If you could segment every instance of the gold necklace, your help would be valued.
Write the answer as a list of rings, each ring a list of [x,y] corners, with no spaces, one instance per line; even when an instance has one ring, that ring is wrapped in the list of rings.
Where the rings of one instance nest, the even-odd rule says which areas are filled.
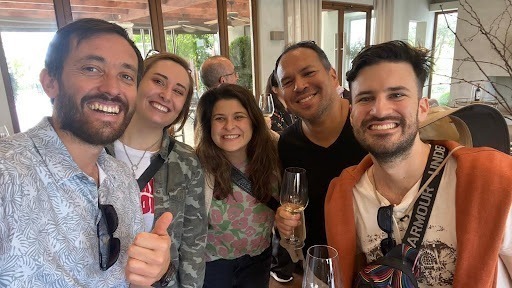
[[[149,150],[160,141],[161,141],[161,138],[159,138],[159,139],[147,148],[144,151],[144,152],[136,164],[133,163],[128,153],[127,154],[126,146],[122,141],[123,149],[124,150],[126,157],[127,155],[128,160],[131,165],[132,174],[135,178],[136,176],[135,172],[138,170],[138,167],[140,164],[145,155],[148,151]]]

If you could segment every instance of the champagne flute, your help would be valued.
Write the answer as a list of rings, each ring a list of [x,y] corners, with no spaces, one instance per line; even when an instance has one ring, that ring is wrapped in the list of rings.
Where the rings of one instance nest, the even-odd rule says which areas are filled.
[[[274,105],[272,95],[271,93],[262,93],[264,94],[260,94],[259,101],[258,100],[259,107],[265,117],[270,117],[273,115],[274,111]]]
[[[308,192],[306,170],[302,168],[294,167],[287,167],[284,173],[280,196],[280,200],[281,204],[287,212],[294,214],[300,213],[307,207],[308,201]],[[295,237],[295,231],[293,231],[291,236],[286,239],[287,243],[298,249],[304,246],[302,239],[303,237]],[[303,233],[302,225],[294,228]]]
[[[2,125],[4,126],[0,126],[0,139],[5,137],[9,136],[9,132],[6,126],[7,125]]]
[[[307,252],[306,262],[303,279],[302,288],[343,288],[337,251],[333,247],[325,245],[316,245],[310,247]]]

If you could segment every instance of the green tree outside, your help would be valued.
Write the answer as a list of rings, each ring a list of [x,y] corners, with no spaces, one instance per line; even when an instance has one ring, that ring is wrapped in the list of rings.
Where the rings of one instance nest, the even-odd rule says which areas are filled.
[[[214,34],[176,34],[173,38],[171,34],[166,34],[167,51],[170,51],[184,58],[193,62],[194,73],[199,71],[201,64],[209,57],[213,55],[214,39]],[[195,81],[199,91],[204,91],[205,87],[201,81]],[[173,47],[176,47],[175,52]]]
[[[252,91],[253,87],[252,72],[252,65],[251,38],[248,36],[241,36],[233,40],[230,44],[230,53],[229,51],[230,58],[235,67],[236,71],[238,72],[239,76],[238,84]]]

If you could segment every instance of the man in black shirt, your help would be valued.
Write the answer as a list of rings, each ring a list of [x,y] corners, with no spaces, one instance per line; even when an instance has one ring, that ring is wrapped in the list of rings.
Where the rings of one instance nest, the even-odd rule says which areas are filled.
[[[281,87],[288,110],[300,119],[284,131],[279,140],[278,149],[283,168],[292,167],[301,167],[307,170],[309,203],[305,211],[306,240],[303,250],[305,254],[310,245],[327,244],[325,231],[324,210],[324,201],[330,181],[339,175],[344,168],[358,164],[367,153],[355,139],[349,119],[349,101],[340,97],[336,90],[338,83],[336,73],[322,49],[313,42],[309,41],[295,44],[287,48],[281,55],[276,62],[275,74]],[[276,225],[281,235],[287,238],[298,224],[300,214],[292,215],[281,207],[276,212]],[[289,269],[272,269],[283,273],[282,279],[289,279]]]

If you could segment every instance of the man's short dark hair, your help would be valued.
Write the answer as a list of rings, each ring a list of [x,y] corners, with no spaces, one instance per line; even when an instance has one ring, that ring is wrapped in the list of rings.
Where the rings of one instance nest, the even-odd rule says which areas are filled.
[[[420,92],[425,83],[426,80],[430,73],[431,67],[431,62],[430,51],[425,48],[414,47],[403,41],[396,40],[366,47],[358,53],[352,62],[352,69],[345,74],[350,88],[351,88],[352,83],[357,77],[359,73],[363,68],[384,62],[401,63],[409,63],[413,68],[417,81]]]
[[[280,61],[283,56],[289,52],[290,52],[299,48],[304,48],[313,50],[317,55],[322,64],[326,71],[329,71],[332,67],[332,66],[324,51],[313,41],[309,40],[310,41],[302,41],[291,45],[286,48],[277,59],[275,64],[275,68],[274,71],[277,71]],[[277,73],[274,74],[277,76]]]
[[[71,44],[73,40],[76,40],[78,45],[82,41],[97,35],[104,34],[115,34],[120,36],[126,40],[133,49],[138,59],[137,84],[140,82],[143,72],[143,60],[139,50],[129,36],[126,30],[118,25],[100,19],[88,18],[84,18],[68,24],[57,31],[48,48],[45,61],[45,67],[48,71],[49,76],[60,80],[61,78],[64,64],[71,50]]]

